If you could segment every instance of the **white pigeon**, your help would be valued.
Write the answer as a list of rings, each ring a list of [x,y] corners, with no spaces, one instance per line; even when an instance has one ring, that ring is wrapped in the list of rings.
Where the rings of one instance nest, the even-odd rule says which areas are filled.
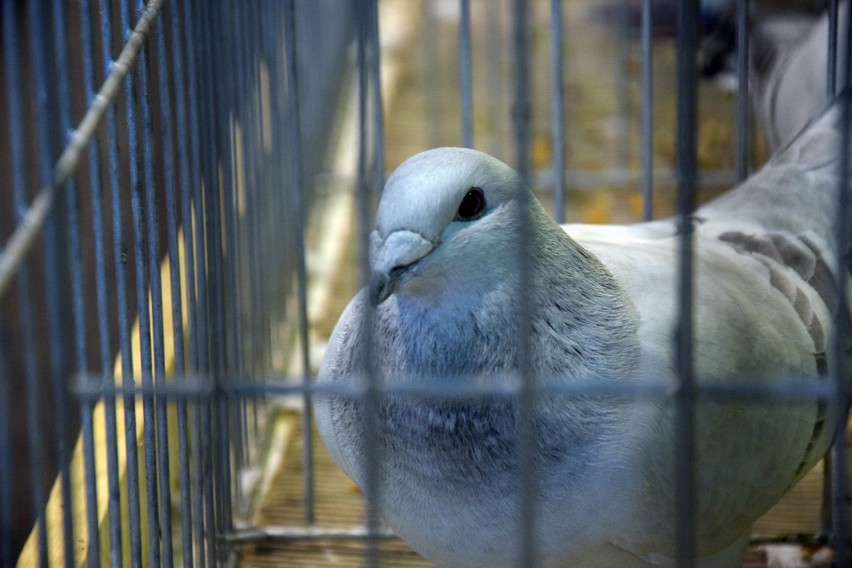
[[[522,543],[521,473],[519,398],[505,395],[509,376],[526,369],[537,377],[543,393],[534,415],[536,489],[535,550],[540,567],[619,567],[672,566],[675,562],[676,461],[673,398],[584,397],[557,392],[556,385],[617,388],[676,383],[673,335],[678,317],[678,231],[675,219],[621,226],[557,225],[507,165],[481,152],[458,148],[438,148],[411,157],[390,176],[380,200],[370,253],[373,282],[354,297],[336,326],[318,376],[322,387],[363,387],[372,367],[383,389],[409,388],[408,392],[381,390],[370,452],[365,445],[365,408],[361,399],[327,392],[315,398],[317,425],[336,463],[362,488],[368,477],[368,455],[375,455],[380,512],[387,524],[427,559],[442,567],[479,568],[517,566]],[[837,187],[836,112],[826,115],[747,182],[695,212],[694,365],[699,385],[712,381],[759,383],[831,381],[832,306],[836,303],[834,222]],[[822,457],[839,426],[838,406],[815,400],[725,401],[717,399],[696,404],[695,567],[741,567],[752,524]],[[440,396],[442,387],[504,387],[503,394],[462,397]],[[437,394],[422,397],[411,389],[435,388]],[[363,321],[370,312],[376,316],[371,334]],[[519,317],[519,305],[529,308],[529,318]]]

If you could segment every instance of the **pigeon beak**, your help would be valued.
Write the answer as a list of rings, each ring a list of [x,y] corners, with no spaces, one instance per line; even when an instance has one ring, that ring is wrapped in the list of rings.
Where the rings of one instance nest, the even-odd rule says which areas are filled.
[[[406,275],[410,275],[410,269],[414,264],[432,251],[437,245],[419,234],[408,230],[395,230],[383,238],[377,229],[371,233],[371,244],[370,259],[372,274],[369,289],[369,295],[371,303],[376,306],[382,303],[394,292],[401,281]]]

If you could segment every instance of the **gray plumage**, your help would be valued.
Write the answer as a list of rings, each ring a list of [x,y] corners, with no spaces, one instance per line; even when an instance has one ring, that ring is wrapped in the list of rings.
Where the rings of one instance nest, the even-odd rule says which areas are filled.
[[[366,370],[363,316],[371,299],[375,302],[373,367],[383,386],[504,386],[519,369],[529,369],[542,384],[631,386],[654,383],[675,384],[672,334],[677,320],[677,227],[673,219],[625,226],[556,225],[508,166],[487,155],[468,149],[442,148],[421,153],[402,164],[389,179],[381,199],[371,245],[372,290],[361,290],[339,319],[318,376],[323,384],[360,382]],[[827,115],[747,183],[695,212],[695,367],[698,381],[743,381],[755,384],[785,380],[827,380],[835,246],[831,229],[836,195],[836,115]],[[665,566],[674,564],[675,457],[672,400],[563,396],[551,391],[543,395],[534,415],[537,496],[536,549],[540,566]],[[381,396],[376,424],[382,514],[387,523],[425,557],[443,567],[513,566],[520,549],[520,411],[517,399],[496,394],[466,399],[392,393]],[[823,455],[839,423],[834,407],[816,401],[728,402],[703,400],[696,407],[696,527],[697,567],[740,566],[753,521],[768,509]],[[315,400],[319,430],[332,456],[358,484],[365,483],[363,403],[348,397],[321,396]],[[465,200],[478,187],[486,203],[482,212]],[[528,340],[529,368],[520,363]],[[529,319],[519,317],[519,304],[529,308]],[[529,279],[522,279],[518,266],[529,267]]]

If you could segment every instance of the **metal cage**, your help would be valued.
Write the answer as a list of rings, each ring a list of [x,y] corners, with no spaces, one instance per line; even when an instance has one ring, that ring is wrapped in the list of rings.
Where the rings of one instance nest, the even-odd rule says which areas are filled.
[[[676,392],[584,393],[593,396],[676,396],[679,410],[678,563],[691,566],[692,407],[697,396],[819,398],[842,405],[846,386],[798,392],[697,391],[691,371],[691,215],[697,201],[745,178],[767,154],[753,125],[748,96],[748,0],[735,1],[738,91],[728,96],[698,80],[697,59],[700,3],[616,0],[606,5],[578,0],[262,0],[210,2],[195,0],[2,2],[0,157],[5,185],[0,191],[0,533],[0,566],[316,565],[339,544],[338,563],[421,565],[382,525],[369,499],[357,516],[326,525],[334,499],[323,490],[322,450],[312,433],[311,396],[327,396],[312,383],[324,339],[357,284],[368,282],[367,246],[375,202],[390,166],[417,151],[442,144],[482,148],[512,164],[558,219],[635,221],[675,214],[684,227],[680,253],[679,387]],[[824,518],[805,541],[831,537],[837,566],[846,566],[846,445],[834,444]],[[827,2],[830,19],[828,93],[835,94],[851,58],[840,52],[838,1]],[[279,499],[293,511],[284,521],[263,512],[292,461],[296,487]],[[700,156],[702,135],[725,131],[717,159]],[[838,234],[848,234],[849,220],[838,216]],[[721,103],[702,119],[708,98]],[[605,126],[595,130],[582,121],[585,115]],[[841,167],[848,172],[847,134]],[[600,98],[602,108],[581,105]],[[523,565],[533,565],[531,546]]]

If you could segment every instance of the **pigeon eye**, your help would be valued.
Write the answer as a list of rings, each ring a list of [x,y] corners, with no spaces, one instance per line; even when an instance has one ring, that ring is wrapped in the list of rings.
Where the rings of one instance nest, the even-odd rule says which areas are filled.
[[[458,208],[456,218],[461,221],[471,221],[481,216],[485,209],[486,204],[483,190],[478,187],[471,187],[464,197]]]

